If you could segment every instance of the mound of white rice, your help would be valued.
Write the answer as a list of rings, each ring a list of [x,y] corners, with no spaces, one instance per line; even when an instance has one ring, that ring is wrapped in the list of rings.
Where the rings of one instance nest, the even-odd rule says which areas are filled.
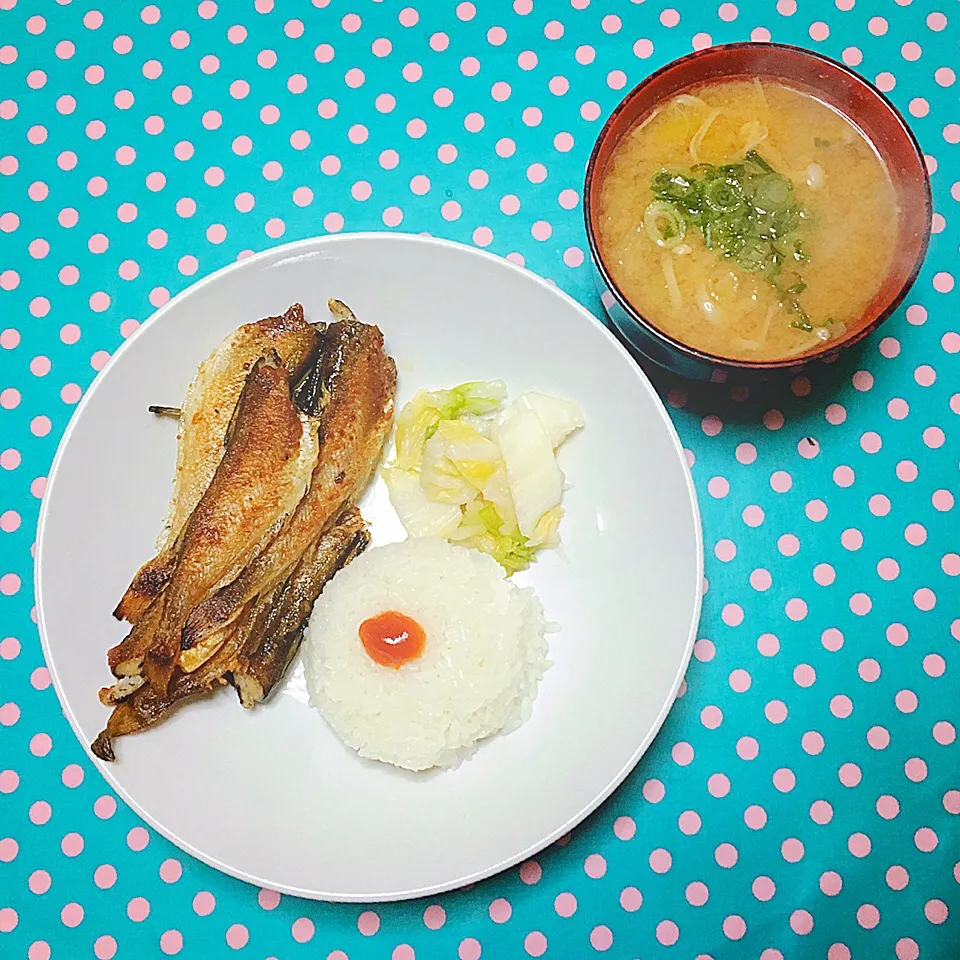
[[[412,770],[454,765],[478,740],[517,728],[529,718],[540,679],[548,665],[542,607],[531,589],[520,589],[506,579],[500,565],[488,555],[432,539],[416,539],[369,550],[339,572],[318,598],[302,649],[311,704],[319,709],[342,740],[365,756]],[[377,664],[364,649],[358,631],[362,621],[392,609],[414,618],[427,635],[423,655],[397,669]]]

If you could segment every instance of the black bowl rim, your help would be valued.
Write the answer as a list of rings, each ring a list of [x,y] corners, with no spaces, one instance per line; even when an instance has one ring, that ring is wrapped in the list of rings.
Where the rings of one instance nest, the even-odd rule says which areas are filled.
[[[772,42],[738,41],[714,45],[672,60],[644,78],[625,95],[607,118],[595,142],[587,164],[584,183],[583,204],[586,232],[592,258],[608,289],[631,319],[649,334],[690,359],[715,366],[756,371],[796,368],[827,357],[856,344],[872,333],[894,313],[904,300],[916,281],[928,252],[932,228],[933,205],[930,178],[924,153],[915,134],[896,106],[871,82],[844,64],[817,52],[795,45]],[[785,50],[828,64],[831,68],[838,69],[869,90],[882,102],[908,139],[923,174],[925,217],[925,227],[918,254],[909,274],[899,292],[875,318],[855,334],[837,344],[825,343],[823,349],[794,358],[771,361],[745,361],[713,354],[700,350],[670,336],[640,313],[618,287],[610,274],[601,255],[593,227],[591,189],[599,153],[619,115],[642,89],[659,76],[681,63],[697,59],[706,54],[732,49],[769,50]],[[856,116],[848,116],[849,120],[856,123]]]

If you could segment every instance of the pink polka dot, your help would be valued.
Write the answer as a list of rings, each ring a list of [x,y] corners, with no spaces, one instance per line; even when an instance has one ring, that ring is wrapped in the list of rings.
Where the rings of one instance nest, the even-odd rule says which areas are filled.
[[[724,497],[729,493],[730,487],[729,482],[723,477],[712,477],[708,483],[708,492],[715,498],[720,499]]]
[[[877,812],[879,816],[886,820],[892,820],[899,814],[900,808],[898,800],[894,797],[890,795],[881,795],[877,800],[875,806]]]
[[[849,600],[849,607],[852,612],[859,616],[866,616],[872,609],[872,600],[869,595],[859,592],[852,595]]]
[[[28,813],[29,819],[36,825],[42,825],[48,823],[52,814],[51,805],[45,801],[37,801],[30,805]],[[16,789],[20,779],[14,771],[3,771],[0,775],[0,792],[9,793]]]
[[[163,952],[168,955],[175,955],[181,951],[183,944],[183,938],[181,933],[177,930],[170,929],[164,932],[160,938],[160,947]]]
[[[0,577],[0,594],[7,596],[12,596],[19,592],[21,585],[21,578],[17,575],[13,573],[7,573]]]
[[[479,941],[471,937],[462,940],[459,945],[457,955],[460,960],[480,960],[482,950]],[[341,958],[335,957],[332,953],[327,960],[347,960],[346,954],[343,954]]]
[[[788,600],[784,608],[786,614],[788,618],[796,622],[801,621],[807,617],[808,609],[806,602],[800,598],[793,598]]]
[[[661,848],[657,848],[650,853],[648,860],[650,868],[654,873],[661,874],[667,873],[672,868],[672,857],[668,850]]]
[[[820,825],[824,825],[830,822],[833,817],[833,809],[830,803],[825,800],[816,800],[811,806],[809,812],[810,818],[816,823]]]
[[[676,943],[679,938],[679,928],[676,923],[670,920],[663,920],[658,923],[655,932],[658,942],[665,946],[671,946]]]
[[[679,12],[672,8],[665,8],[660,14],[659,20],[664,27],[671,28],[675,27],[679,24],[681,17]]]
[[[868,836],[861,832],[856,832],[848,838],[847,845],[849,852],[855,857],[862,859],[869,855],[872,848],[872,844]]]
[[[195,896],[193,900],[192,906],[195,913],[200,916],[207,916],[211,914],[215,908],[216,904],[216,900],[213,894],[207,891],[200,891]]]
[[[713,797],[720,798],[724,797],[728,795],[731,787],[729,778],[724,773],[715,773],[708,778],[707,785],[708,791]]]
[[[781,700],[771,700],[765,706],[764,713],[768,721],[776,725],[785,721],[788,714],[788,708]]]
[[[0,658],[7,660],[11,660],[16,659],[19,655],[21,648],[19,641],[13,637],[7,637],[0,640]]]
[[[799,862],[804,857],[804,845],[799,839],[793,838],[787,838],[781,845],[781,854],[784,860],[791,863]]]
[[[60,918],[62,923],[69,928],[74,928],[80,925],[84,916],[84,908],[78,903],[72,902],[65,905],[60,912]]]
[[[746,932],[747,928],[745,921],[738,915],[732,915],[726,917],[723,922],[722,927],[725,936],[729,939],[736,941],[742,939]]]
[[[632,817],[626,816],[620,816],[615,820],[613,828],[614,833],[617,838],[623,841],[628,841],[632,839],[636,832],[636,824]]]
[[[767,822],[767,814],[763,807],[754,804],[749,806],[745,811],[743,818],[746,825],[753,830],[758,830],[763,828]]]
[[[489,227],[481,226],[474,230],[472,238],[474,243],[479,246],[484,247],[489,246],[493,239],[493,232]]]
[[[47,892],[50,888],[52,881],[49,873],[44,870],[36,870],[28,877],[28,886],[31,892],[37,895],[41,895]]]
[[[736,545],[730,539],[722,539],[715,544],[714,552],[718,559],[724,562],[730,562],[735,558],[737,551]]]
[[[150,906],[149,901],[142,897],[135,897],[128,902],[127,907],[127,914],[130,919],[135,922],[141,922],[146,919],[150,912]]]
[[[651,803],[658,803],[665,797],[665,788],[662,782],[656,779],[649,779],[644,782],[642,789],[642,793],[645,799]]]
[[[955,500],[953,495],[949,490],[941,489],[934,492],[931,499],[934,508],[941,512],[945,512],[949,511],[953,508]]]
[[[935,607],[937,600],[935,592],[926,586],[915,591],[913,597],[914,604],[920,611],[928,612]]]
[[[606,925],[598,925],[591,931],[589,939],[591,944],[596,951],[603,952],[609,949],[612,945],[614,940],[612,932]]]
[[[733,844],[725,842],[717,846],[714,852],[714,859],[721,868],[729,869],[736,865],[739,858],[739,854],[737,849]]]
[[[362,912],[359,916],[357,922],[358,931],[364,936],[368,937],[373,936],[379,931],[381,922],[379,915],[374,911],[368,910]],[[496,904],[498,912],[505,903],[506,915],[505,919],[508,919],[511,912],[509,902],[496,900],[490,905],[490,912],[491,918],[498,922],[504,922],[504,920],[497,920],[494,916],[494,908]]]
[[[247,943],[249,939],[249,933],[247,929],[243,924],[235,923],[227,929],[225,937],[227,944],[233,949],[238,950],[243,948]]]
[[[841,876],[834,871],[826,871],[819,877],[819,886],[822,892],[828,896],[836,896],[841,891],[843,884]]]
[[[558,894],[554,901],[554,908],[556,913],[563,918],[568,918],[574,915],[577,909],[577,901],[575,896],[568,892]],[[621,905],[623,902],[623,895],[621,895]]]
[[[957,737],[956,729],[951,722],[943,720],[934,724],[932,733],[935,741],[942,746],[947,746],[952,744],[956,741]]]
[[[825,744],[823,736],[818,731],[806,731],[801,738],[801,747],[807,754],[815,756],[821,754]]]
[[[517,57],[517,63],[520,68],[525,71],[534,70],[538,63],[538,58],[535,52],[531,50],[524,50],[519,53]]]
[[[678,827],[683,834],[687,835],[694,835],[699,832],[702,824],[701,817],[694,811],[688,810],[681,813],[678,819]]]
[[[920,546],[926,541],[927,537],[926,529],[920,524],[916,523],[912,523],[907,525],[904,532],[904,536],[908,543],[914,546]]]
[[[542,876],[542,869],[539,863],[534,860],[523,862],[518,870],[521,881],[528,885],[534,885],[539,882]]]
[[[904,713],[911,713],[915,711],[918,705],[918,699],[913,691],[904,689],[899,691],[895,696],[895,703],[898,709]]]
[[[890,742],[890,735],[888,730],[884,726],[876,725],[870,728],[867,733],[867,739],[868,743],[873,749],[878,750],[886,749]]]
[[[159,877],[166,883],[171,884],[177,882],[182,875],[182,866],[179,861],[174,858],[167,858],[161,864],[159,868]]]
[[[914,757],[907,760],[904,764],[904,774],[913,782],[921,782],[926,779],[928,771],[926,763],[920,758]]]
[[[939,839],[936,833],[932,828],[926,827],[921,827],[914,833],[914,842],[918,850],[925,853],[930,853],[939,845]]]
[[[699,907],[704,905],[709,900],[709,890],[706,884],[700,881],[695,881],[688,884],[685,890],[685,896],[687,900],[692,906]]]
[[[744,621],[744,610],[737,604],[733,603],[729,603],[723,606],[721,613],[721,617],[724,623],[731,627],[739,626]]]
[[[943,87],[950,87],[956,82],[956,73],[951,67],[940,67],[935,72],[935,79],[938,84]]]
[[[584,870],[588,877],[592,879],[599,879],[605,875],[607,867],[606,860],[599,854],[590,854],[584,862]]]
[[[897,477],[903,482],[913,482],[917,477],[919,473],[918,467],[913,461],[907,460],[902,460],[897,463],[895,470]]]

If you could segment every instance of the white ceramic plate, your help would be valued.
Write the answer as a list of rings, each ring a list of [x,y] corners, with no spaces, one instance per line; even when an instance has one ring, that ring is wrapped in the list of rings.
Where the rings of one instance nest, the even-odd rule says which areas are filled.
[[[175,459],[176,428],[146,412],[148,404],[179,404],[199,362],[236,326],[302,303],[310,320],[327,320],[327,298],[348,302],[360,319],[380,326],[399,369],[398,409],[418,388],[448,386],[465,380],[503,378],[512,395],[532,388],[576,400],[584,411],[587,427],[561,449],[561,462],[569,480],[561,551],[547,551],[517,580],[536,587],[548,618],[563,626],[550,640],[552,667],[543,679],[531,720],[516,732],[483,744],[474,757],[453,771],[416,776],[357,756],[338,741],[319,714],[308,707],[299,664],[269,703],[245,712],[229,688],[185,708],[152,730],[117,742],[118,762],[97,765],[116,791],[152,826],[190,854],[238,878],[287,893],[328,900],[377,901],[426,895],[482,879],[531,855],[576,825],[618,786],[649,745],[673,702],[691,651],[700,609],[702,548],[695,493],[676,433],[648,380],[605,328],[572,299],[527,271],[476,249],[422,237],[361,233],[309,240],[269,250],[203,279],[163,307],[119,350],[88,391],[64,437],[49,480],[40,520],[36,594],[44,650],[62,705],[79,739],[88,745],[108,718],[96,692],[109,678],[104,652],[125,634],[110,614],[138,565],[150,556],[165,511]],[[377,544],[403,538],[403,533],[379,479],[362,505]]]

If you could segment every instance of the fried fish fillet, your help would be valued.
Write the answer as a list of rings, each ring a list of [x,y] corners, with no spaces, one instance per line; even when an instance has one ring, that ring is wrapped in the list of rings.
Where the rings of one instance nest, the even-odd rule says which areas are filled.
[[[291,518],[273,541],[252,560],[239,576],[193,610],[183,630],[182,645],[185,650],[232,622],[250,599],[268,592],[284,581],[310,545],[364,489],[376,467],[392,422],[396,376],[395,362],[386,355],[379,328],[361,323],[350,315],[333,323],[326,330],[322,360],[320,434],[320,455],[308,489]],[[344,306],[331,300],[331,308]]]
[[[167,691],[163,693],[139,677],[124,677],[113,687],[101,691],[101,701],[115,707],[105,727],[90,746],[94,754],[107,762],[116,758],[112,743],[115,738],[139,732],[163,719],[180,703],[211,690],[231,678],[238,688],[244,706],[252,706],[264,699],[282,677],[297,651],[305,622],[317,597],[333,575],[364,549],[369,539],[362,517],[354,507],[348,507],[335,526],[312,545],[294,573],[276,593],[250,602],[235,622],[224,630],[218,648],[211,657],[190,672],[175,668]],[[123,690],[132,681],[138,681],[141,686]],[[108,693],[118,689],[114,697]]]
[[[91,744],[91,751],[102,760],[111,761],[116,758],[112,743],[115,738],[139,732],[163,719],[179,704],[226,682],[224,678],[234,665],[236,654],[246,637],[246,631],[252,624],[252,603],[230,629],[230,636],[213,657],[194,673],[184,673],[176,669],[166,692],[146,683],[115,706],[104,729]]]
[[[264,700],[283,676],[298,651],[307,619],[319,595],[330,578],[365,549],[370,539],[362,517],[355,507],[349,506],[333,528],[308,549],[294,570],[274,595],[269,604],[259,604],[254,623],[238,656],[231,678],[244,708],[250,708]]]
[[[291,399],[290,373],[275,356],[256,360],[241,392],[224,455],[210,483],[184,526],[177,563],[162,598],[162,613],[144,662],[144,673],[159,693],[165,692],[180,648],[181,632],[189,612],[221,583],[234,579],[280,521],[295,510],[306,488],[318,455],[317,421],[301,416]]]
[[[300,379],[320,345],[322,330],[305,321],[301,304],[294,304],[282,315],[243,325],[226,337],[200,366],[187,392],[180,414],[177,462],[174,485],[166,519],[157,542],[158,554],[140,568],[114,613],[115,617],[134,623],[168,584],[176,565],[184,526],[209,484],[223,456],[226,434],[249,371],[259,358],[273,351],[288,371],[293,384]]]

